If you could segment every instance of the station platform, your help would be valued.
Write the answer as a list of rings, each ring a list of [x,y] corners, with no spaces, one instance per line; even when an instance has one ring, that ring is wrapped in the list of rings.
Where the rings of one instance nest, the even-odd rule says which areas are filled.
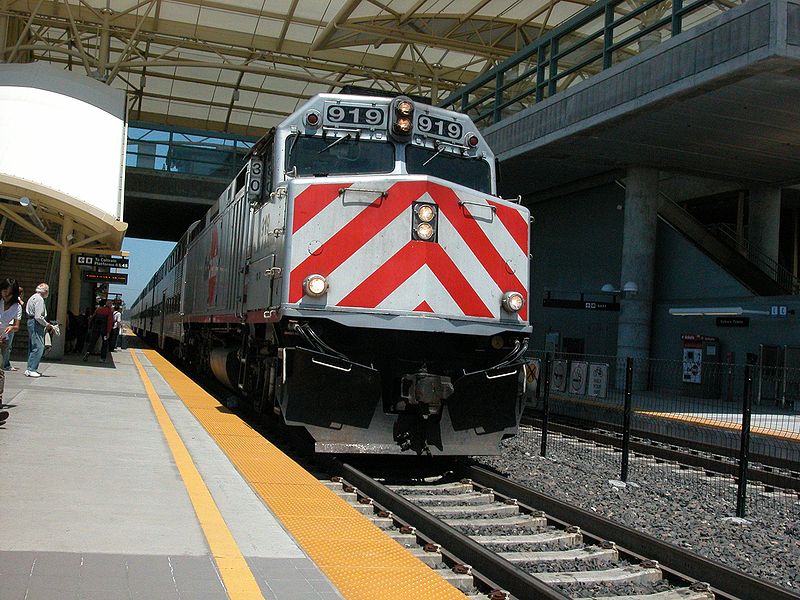
[[[40,379],[23,377],[24,364],[16,363],[19,371],[7,372],[4,401],[11,416],[0,428],[0,588],[1,600],[208,600],[384,598],[464,598],[456,590],[288,457],[154,351],[135,348],[110,353],[109,360],[42,362]]]

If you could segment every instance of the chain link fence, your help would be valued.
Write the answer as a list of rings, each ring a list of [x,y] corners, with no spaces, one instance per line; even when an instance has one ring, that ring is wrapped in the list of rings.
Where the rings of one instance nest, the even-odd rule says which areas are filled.
[[[539,353],[530,357],[527,417],[518,437],[531,453],[584,462],[611,480],[634,481],[657,474],[661,485],[675,488],[669,493],[680,493],[680,487],[691,486],[694,493],[701,489],[718,500],[724,498],[741,518],[750,511],[779,502],[787,508],[800,500],[800,369],[780,368],[693,360],[690,354],[685,361]]]

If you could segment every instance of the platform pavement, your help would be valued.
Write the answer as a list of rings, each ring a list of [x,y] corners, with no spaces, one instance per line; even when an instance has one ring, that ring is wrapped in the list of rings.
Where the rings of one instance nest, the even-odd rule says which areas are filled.
[[[87,364],[76,359],[42,364],[40,379],[24,378],[22,370],[6,373],[5,401],[11,416],[0,429],[0,461],[4,471],[0,483],[0,599],[5,600],[212,600],[228,598],[205,537],[129,352],[115,352],[105,365],[93,356]],[[330,600],[342,597],[255,494],[151,364],[143,361],[146,371],[249,566],[264,598]]]

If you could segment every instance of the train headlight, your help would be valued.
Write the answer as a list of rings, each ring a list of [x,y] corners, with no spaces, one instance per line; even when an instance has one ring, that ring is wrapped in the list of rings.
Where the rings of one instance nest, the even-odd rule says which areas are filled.
[[[434,229],[429,223],[423,222],[418,225],[416,229],[416,233],[418,238],[426,241],[431,239],[434,235]]]
[[[428,223],[433,220],[435,216],[435,212],[432,206],[426,204],[422,204],[417,209],[417,215],[419,219],[423,222]]]
[[[413,104],[410,100],[402,99],[397,102],[396,109],[397,114],[402,116],[409,117],[413,114],[414,109]]]
[[[515,313],[522,309],[524,305],[524,299],[521,293],[513,291],[509,291],[504,294],[502,298],[502,307],[508,312]]]
[[[400,96],[393,101],[392,106],[393,119],[390,131],[393,137],[399,142],[404,143],[410,141],[413,128],[414,112],[414,103],[407,97]]]
[[[309,296],[314,297],[321,297],[328,291],[328,282],[324,276],[317,274],[312,274],[305,278],[303,285],[304,292]]]

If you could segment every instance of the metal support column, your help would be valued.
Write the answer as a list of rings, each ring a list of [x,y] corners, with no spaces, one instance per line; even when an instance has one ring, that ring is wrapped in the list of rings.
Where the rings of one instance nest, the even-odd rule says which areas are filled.
[[[751,396],[752,382],[752,365],[747,365],[745,369],[745,377],[743,395],[740,454],[739,459],[739,472],[737,494],[736,517],[745,518],[746,510],[747,484],[747,475],[749,463],[749,448],[752,402]]]

